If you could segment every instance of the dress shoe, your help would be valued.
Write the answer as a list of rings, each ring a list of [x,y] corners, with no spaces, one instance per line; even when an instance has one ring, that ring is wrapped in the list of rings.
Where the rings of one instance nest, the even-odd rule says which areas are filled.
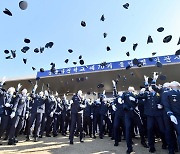
[[[34,140],[34,142],[38,142],[38,137],[35,137]]]
[[[54,137],[58,136],[58,134],[53,134],[53,138]]]
[[[9,139],[8,144],[9,145],[16,145],[16,142],[15,144],[14,139]]]
[[[100,139],[103,139],[102,135],[101,137],[100,135]]]
[[[175,152],[171,151],[173,152],[169,152],[168,154],[175,154]]]
[[[142,147],[148,148],[149,148],[149,147],[146,142],[142,142],[140,143],[144,146]]]
[[[26,138],[26,141],[30,141],[30,137],[28,135]]]
[[[175,152],[179,152],[178,148],[175,148]]]
[[[50,134],[46,134],[46,137],[51,137],[51,135]]]
[[[128,149],[126,152],[126,154],[132,154],[130,153],[134,151],[132,149]]]
[[[153,153],[157,150],[154,148],[150,148],[149,151],[151,153]]]
[[[17,143],[18,143],[18,139],[16,138],[14,138],[14,142]]]

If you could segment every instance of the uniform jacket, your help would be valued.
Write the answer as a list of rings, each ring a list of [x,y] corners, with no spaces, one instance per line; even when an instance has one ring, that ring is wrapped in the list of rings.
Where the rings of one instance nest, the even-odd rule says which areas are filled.
[[[13,109],[16,113],[16,115],[21,116],[23,116],[24,117],[26,113],[29,113],[29,101],[27,97],[28,96],[23,96],[22,94],[18,94],[15,99],[15,100],[14,104]]]
[[[6,95],[6,91],[1,88],[0,89],[0,115],[3,115],[5,112],[5,105],[4,107],[5,103]]]
[[[161,98],[159,94],[155,92],[155,93],[150,92],[146,91],[143,96],[144,100],[145,98],[144,105],[144,114],[148,116],[162,116],[163,112],[163,109],[158,109],[158,104],[161,104]]]
[[[123,118],[124,114],[124,112],[123,103],[122,105],[119,101],[118,103],[118,99],[122,99],[121,98],[119,95],[118,97],[116,97],[112,104],[114,104],[116,108],[115,115],[116,116],[122,116]]]
[[[122,96],[122,100],[124,100],[123,107],[125,111],[133,111],[137,105],[137,99],[135,95],[136,94],[134,94],[130,92],[124,92]],[[130,96],[136,99],[134,100],[136,101],[131,101],[129,98]]]
[[[50,115],[51,112],[55,113],[57,107],[57,103],[54,99],[53,101],[49,95],[47,98],[46,96],[45,103],[45,113],[48,115]]]
[[[33,99],[31,111],[31,114],[36,113],[45,113],[45,99],[36,94],[32,94],[31,96]]]
[[[96,101],[94,101],[94,103],[92,105],[92,110],[93,116],[98,116],[100,113],[100,103]]]
[[[71,105],[71,113],[77,113],[82,110],[80,106],[80,105],[82,102],[81,98],[76,94],[76,96],[75,94],[72,98],[73,102]]]
[[[169,91],[164,92],[162,97],[162,101],[164,105],[165,111],[166,111],[168,115],[175,114],[173,115],[177,116],[175,115],[180,116],[180,91],[171,90]]]
[[[88,103],[86,103],[86,106],[84,110],[84,116],[91,116],[92,112],[92,105]]]
[[[99,110],[100,115],[105,115],[103,116],[107,115],[108,109],[107,103],[106,102],[102,100],[100,106],[100,112]]]

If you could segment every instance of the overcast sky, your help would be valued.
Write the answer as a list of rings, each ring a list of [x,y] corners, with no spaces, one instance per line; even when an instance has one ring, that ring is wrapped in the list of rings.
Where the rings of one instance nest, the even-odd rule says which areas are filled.
[[[56,68],[60,68],[73,67],[73,61],[78,61],[79,55],[82,55],[86,65],[100,63],[104,61],[109,62],[139,58],[151,57],[152,52],[157,52],[157,56],[168,55],[174,54],[180,47],[177,43],[180,36],[180,0],[111,0],[27,0],[28,4],[28,8],[24,11],[19,8],[19,0],[1,0],[0,3],[0,79],[4,76],[14,78],[36,75],[37,71],[42,67],[46,70],[50,69],[50,63],[52,62],[56,63]],[[36,48],[43,47],[46,43],[51,41],[54,41],[54,46],[50,49],[46,49],[43,54],[32,52]],[[15,59],[7,60],[5,58],[4,50],[16,50],[17,56]],[[30,50],[25,54],[21,52],[21,48],[27,44],[23,43],[24,38],[29,38],[32,42],[29,44]],[[170,43],[164,44],[162,40],[166,35],[172,35],[173,37]],[[12,12],[13,16],[11,17],[4,14],[3,11],[6,7]],[[147,44],[148,35],[152,36],[153,40],[153,44]],[[134,43],[138,43],[136,51],[131,50]],[[161,33],[157,32],[157,28],[164,27],[164,31]],[[128,3],[130,4],[129,9],[123,8],[123,4]],[[120,42],[122,36],[128,37],[124,43]],[[99,21],[103,13],[105,17],[105,22]],[[86,28],[80,25],[81,21],[86,21]],[[26,66],[22,60],[24,58],[28,58]],[[64,63],[65,58],[69,58],[69,64]],[[109,45],[111,49],[108,53],[105,48]],[[103,36],[104,31],[108,34],[104,40]],[[73,53],[68,53],[67,49],[73,49]],[[126,57],[126,52],[130,51],[130,57]],[[36,68],[36,72],[32,70],[32,66]]]

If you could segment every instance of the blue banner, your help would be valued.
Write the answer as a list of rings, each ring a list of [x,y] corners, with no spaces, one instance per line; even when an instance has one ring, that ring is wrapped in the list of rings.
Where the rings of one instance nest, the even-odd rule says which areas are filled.
[[[100,64],[85,65],[81,66],[67,68],[57,69],[53,74],[49,69],[48,71],[40,72],[37,73],[37,77],[48,77],[59,76],[77,74],[88,73],[93,72],[97,72],[111,70],[117,70],[126,69],[127,66],[129,66],[133,68],[137,67],[137,66],[133,64],[133,60],[125,60],[127,61],[109,62],[108,62],[106,66],[104,66]],[[180,63],[180,55],[176,56],[177,55],[166,55],[168,56],[163,56],[147,58],[138,59],[138,61],[142,63],[143,66],[151,66],[156,65],[157,62],[159,62],[163,64]]]

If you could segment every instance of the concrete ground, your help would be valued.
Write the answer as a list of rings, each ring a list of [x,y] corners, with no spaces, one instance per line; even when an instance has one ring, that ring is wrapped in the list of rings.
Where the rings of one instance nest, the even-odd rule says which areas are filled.
[[[104,137],[104,139],[99,139],[97,136],[97,139],[87,138],[85,138],[84,143],[79,143],[79,138],[75,138],[74,141],[74,145],[69,145],[69,142],[68,137],[60,136],[60,135],[56,137],[46,137],[42,138],[37,142],[30,141],[26,142],[24,136],[20,136],[18,139],[19,139],[19,144],[18,142],[16,146],[11,146],[7,145],[7,141],[3,141],[3,145],[0,146],[0,154],[7,154],[14,153],[16,154],[21,153],[36,154],[34,153],[43,154],[125,154],[126,152],[126,144],[124,140],[120,143],[118,147],[114,147],[114,141],[113,141],[108,137]],[[135,153],[138,154],[149,154],[148,149],[145,148],[141,146],[140,141],[139,139],[135,139],[133,140],[135,144],[133,145]],[[157,150],[156,154],[168,154],[168,150],[162,150],[161,147],[161,142],[157,142],[156,145],[156,150]]]

